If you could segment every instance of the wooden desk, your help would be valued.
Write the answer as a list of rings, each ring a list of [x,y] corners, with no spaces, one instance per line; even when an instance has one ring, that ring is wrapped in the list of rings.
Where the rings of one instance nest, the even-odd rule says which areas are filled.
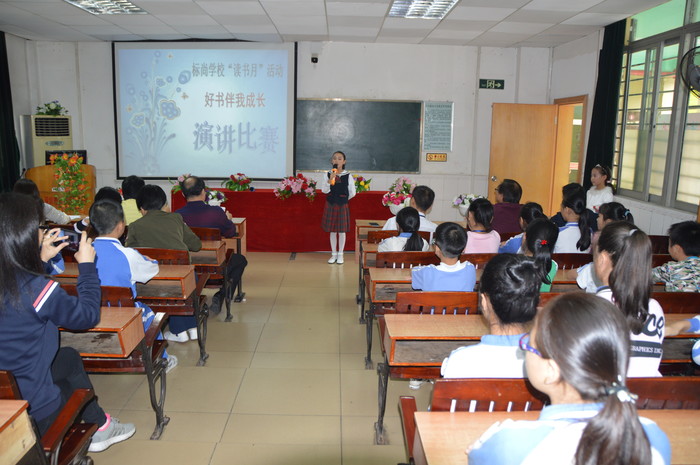
[[[37,448],[37,440],[27,411],[28,407],[28,402],[23,400],[0,400],[0,463],[5,464],[15,464],[30,455],[32,450]],[[43,453],[40,449],[35,452],[41,454],[40,458],[43,458]]]
[[[207,240],[202,240],[202,248],[196,252],[190,252],[190,257],[192,265],[198,265],[202,264],[207,265],[221,265],[224,263],[226,256],[226,243],[222,240],[217,241]]]
[[[359,262],[360,254],[360,241],[367,239],[367,231],[373,229],[382,229],[387,220],[355,219],[355,258],[356,262]]]
[[[234,217],[232,220],[236,226],[237,235],[232,238],[224,238],[224,240],[227,244],[227,249],[234,249],[238,253],[245,256],[247,253],[247,238],[246,231],[247,227],[246,218]]]
[[[488,327],[481,315],[423,315],[385,314],[384,319],[384,331],[383,335],[384,361],[377,364],[378,384],[378,417],[375,426],[375,444],[386,444],[383,423],[389,378],[410,379],[432,379],[440,377],[440,370],[443,360],[456,348],[477,343],[484,334],[488,334]],[[696,334],[684,334],[665,339],[663,345],[664,353],[662,363],[667,364],[689,364],[691,347],[697,338]],[[690,318],[694,314],[674,314],[667,317],[668,322]]]
[[[413,454],[416,465],[464,465],[469,462],[465,450],[472,444],[496,421],[502,421],[509,418],[515,420],[536,420],[541,412],[531,412],[415,412],[416,432]],[[697,410],[638,410],[639,414],[656,422],[669,438],[671,444],[673,464],[698,464],[698,451],[700,444],[700,417]]]
[[[145,336],[140,309],[131,307],[102,307],[100,321],[95,327],[85,331],[75,332],[61,327],[61,345],[75,348],[84,357],[108,357],[123,358],[129,356]]]

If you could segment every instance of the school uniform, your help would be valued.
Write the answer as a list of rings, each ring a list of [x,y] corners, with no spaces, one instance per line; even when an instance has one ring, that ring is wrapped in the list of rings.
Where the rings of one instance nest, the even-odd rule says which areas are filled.
[[[570,222],[559,228],[559,235],[554,248],[553,253],[589,253],[589,249],[582,251],[578,249],[576,245],[581,237],[581,233],[577,222]]]
[[[589,209],[597,213],[601,205],[605,203],[613,202],[614,198],[613,192],[611,186],[606,186],[602,189],[597,189],[594,185],[587,192],[586,205],[587,209]]]
[[[505,244],[499,247],[498,253],[504,253],[521,254],[523,253],[522,249],[522,245],[523,233],[521,233],[515,236],[514,236],[507,240]]]
[[[420,224],[419,225],[419,231],[424,231],[434,233],[438,225],[427,219],[426,214],[418,211]],[[396,216],[395,216],[388,219],[382,228],[382,230],[398,230]]]
[[[519,347],[519,342],[522,334],[516,335],[484,335],[478,344],[462,347],[455,350],[442,362],[441,375],[445,378],[521,378],[525,377],[524,363],[525,359],[523,351]]]
[[[627,375],[629,377],[660,377],[659,367],[663,353],[662,345],[665,334],[665,319],[663,311],[659,303],[654,299],[649,299],[649,314],[644,324],[641,332],[637,334],[630,332],[631,344],[629,369]],[[607,285],[599,289],[596,295],[614,303],[612,291]]]
[[[488,429],[474,445],[468,455],[469,465],[549,465],[572,464],[583,431],[589,419],[595,417],[603,407],[604,403],[588,403],[584,404],[561,404],[544,406],[537,421],[516,421],[508,420],[496,423]],[[667,436],[656,423],[647,418],[638,417],[651,446],[652,465],[669,465],[671,461],[671,447]]]
[[[463,253],[467,254],[472,253],[498,253],[501,241],[499,233],[494,230],[487,233],[482,233],[471,231],[467,231],[467,244]]]
[[[403,251],[406,244],[412,233],[401,233],[397,236],[387,238],[381,241],[378,245],[378,252],[386,252]],[[428,251],[430,246],[429,246],[428,242],[421,238],[422,244],[421,251]]]
[[[469,262],[458,262],[453,265],[448,265],[444,263],[437,265],[418,266],[412,268],[412,288],[416,290],[431,291],[453,291],[472,292],[476,283],[476,271],[474,265]]]
[[[548,276],[550,283],[551,284],[547,284],[543,282],[542,283],[540,287],[540,292],[550,292],[556,273],[558,269],[558,265],[553,259],[551,265],[548,275]]]
[[[350,217],[348,201],[354,197],[356,193],[354,180],[348,171],[343,170],[337,178],[335,183],[331,187],[330,183],[331,171],[328,171],[326,176],[323,177],[321,189],[323,193],[327,194],[322,220],[322,227],[325,232],[333,232],[346,233],[350,228]]]

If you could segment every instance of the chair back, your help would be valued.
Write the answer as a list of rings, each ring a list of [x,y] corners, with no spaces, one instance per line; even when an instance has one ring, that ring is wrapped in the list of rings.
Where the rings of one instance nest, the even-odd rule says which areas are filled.
[[[591,254],[581,253],[559,253],[555,254],[552,254],[552,258],[557,264],[559,269],[571,269],[578,268],[582,266],[592,262],[593,258]]]
[[[0,370],[0,399],[7,400],[14,400],[21,399],[20,391],[17,385],[14,377],[10,371]]]
[[[658,301],[665,314],[680,313],[697,313],[700,309],[700,293],[694,292],[653,292],[651,296],[654,299]]]
[[[467,261],[474,265],[476,269],[484,268],[487,263],[497,254],[493,253],[471,253],[469,254],[461,254],[459,259],[461,263]]]
[[[663,265],[668,262],[674,261],[670,254],[664,253],[665,254],[660,254],[654,253],[652,256],[652,267],[657,267]]]
[[[583,292],[581,291],[572,291],[568,292],[541,292],[540,294],[538,308],[543,308],[550,301],[559,296],[563,294],[569,294],[573,292]]]
[[[627,378],[627,385],[631,392],[637,394],[638,398],[636,403],[638,409],[700,409],[700,377],[691,377],[665,377],[643,378]]]
[[[429,314],[446,315],[475,314],[480,313],[478,309],[478,292],[435,292],[417,291],[415,292],[400,292],[396,294],[396,298],[395,313],[404,314]]]
[[[198,236],[200,240],[205,241],[217,241],[221,240],[221,233],[219,229],[217,228],[190,227],[193,233]]]
[[[394,237],[400,233],[396,230],[380,230],[377,229],[373,230],[368,230],[367,235],[367,243],[378,243],[387,238]],[[418,231],[418,233],[426,242],[430,242],[431,237],[431,233],[428,231]]]
[[[650,239],[652,247],[652,254],[668,254],[669,236],[665,235],[648,235],[649,239]]]
[[[432,394],[431,411],[509,411],[534,411],[541,410],[548,401],[548,397],[535,389],[526,378],[522,378],[516,379],[436,379]]]
[[[153,260],[155,260],[162,265],[189,265],[190,261],[189,252],[185,250],[166,249],[154,248],[136,248],[141,254]]]
[[[101,286],[101,306],[128,307],[135,307],[135,302],[131,288],[126,287],[106,286]],[[78,296],[77,287],[75,284],[62,284],[61,286],[69,295]]]
[[[433,252],[427,251],[429,252],[378,252],[376,255],[376,268],[409,268],[420,265],[438,264],[441,262]]]

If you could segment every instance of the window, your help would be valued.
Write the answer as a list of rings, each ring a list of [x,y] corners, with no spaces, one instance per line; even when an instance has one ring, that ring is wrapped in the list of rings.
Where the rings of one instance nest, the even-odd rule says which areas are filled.
[[[678,66],[684,53],[700,44],[699,0],[673,0],[630,18],[630,40],[624,52],[617,119],[616,150],[613,165],[613,176],[617,181],[620,194],[670,207],[695,211],[700,200],[700,99],[688,91],[678,75]]]

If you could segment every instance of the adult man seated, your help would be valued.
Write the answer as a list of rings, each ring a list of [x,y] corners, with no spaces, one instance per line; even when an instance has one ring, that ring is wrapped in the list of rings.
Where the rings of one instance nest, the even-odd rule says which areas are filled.
[[[187,202],[185,206],[175,211],[182,216],[186,224],[191,227],[215,228],[220,230],[222,237],[228,238],[236,236],[236,227],[232,221],[232,215],[218,206],[211,206],[206,203],[207,193],[205,183],[201,178],[194,176],[189,176],[180,183],[182,192]],[[246,257],[236,252],[230,256],[227,266],[227,272],[232,284],[232,295],[236,291],[247,263]],[[221,290],[213,296],[210,310],[214,313],[219,313],[223,296]]]

